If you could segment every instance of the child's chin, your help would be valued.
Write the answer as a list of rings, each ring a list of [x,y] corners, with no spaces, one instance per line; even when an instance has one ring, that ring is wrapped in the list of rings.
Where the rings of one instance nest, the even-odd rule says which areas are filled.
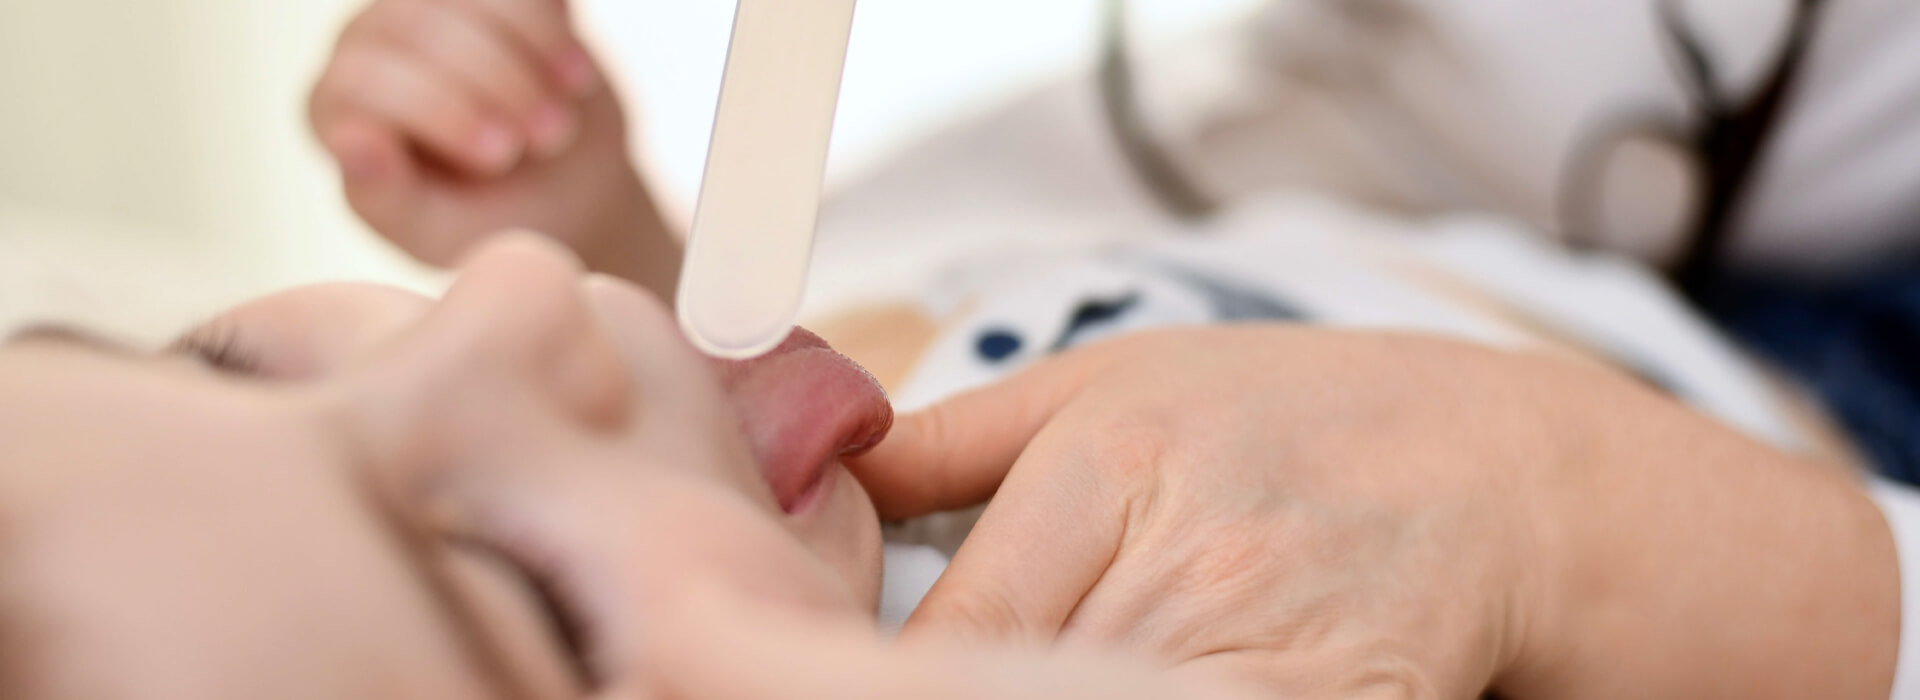
[[[845,580],[856,602],[867,612],[877,611],[882,570],[882,541],[877,513],[866,491],[844,466],[836,462],[828,468],[816,494],[810,494],[808,502],[789,516],[790,523],[802,540]]]

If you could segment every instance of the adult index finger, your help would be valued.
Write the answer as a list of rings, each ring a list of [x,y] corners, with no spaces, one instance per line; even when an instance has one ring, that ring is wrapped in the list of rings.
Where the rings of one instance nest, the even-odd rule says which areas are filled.
[[[1024,644],[1044,644],[1054,640],[1078,606],[1117,557],[1127,529],[1127,519],[1144,485],[1107,477],[1112,461],[1131,458],[1108,449],[1104,436],[1086,434],[1065,424],[1044,431],[1021,457],[951,563],[910,618],[902,634],[912,638],[952,637]]]
[[[866,454],[848,459],[846,464],[867,488],[884,520],[900,520],[978,505],[992,498],[1028,444],[1078,392],[1097,368],[1098,352],[1080,351],[1046,360],[999,383],[976,389],[917,412],[898,417],[886,440]]]

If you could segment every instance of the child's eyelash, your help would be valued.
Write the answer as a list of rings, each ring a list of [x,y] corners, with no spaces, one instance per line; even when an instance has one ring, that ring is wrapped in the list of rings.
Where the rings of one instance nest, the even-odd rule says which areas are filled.
[[[175,350],[198,358],[214,369],[234,374],[251,375],[259,374],[261,369],[260,357],[240,340],[238,330],[227,324],[214,323],[203,327],[180,339],[174,346]]]

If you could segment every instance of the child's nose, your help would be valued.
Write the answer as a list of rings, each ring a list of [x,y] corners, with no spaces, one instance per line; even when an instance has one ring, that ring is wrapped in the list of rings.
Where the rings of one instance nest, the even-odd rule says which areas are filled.
[[[546,239],[524,234],[508,234],[484,245],[461,267],[460,277],[422,328],[431,351],[443,359],[442,379],[455,384],[489,385],[508,378],[538,398],[550,399],[578,420],[598,429],[610,429],[621,424],[630,410],[632,377],[615,345],[600,326],[581,293],[582,266],[570,253]],[[444,395],[475,401],[488,401],[452,385]]]

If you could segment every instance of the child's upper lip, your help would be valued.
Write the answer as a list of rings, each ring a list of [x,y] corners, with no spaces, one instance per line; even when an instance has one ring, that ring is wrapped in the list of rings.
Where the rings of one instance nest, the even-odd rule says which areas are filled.
[[[870,374],[809,331],[797,328],[789,339],[769,354],[749,361],[719,363],[719,372],[774,495],[784,510],[794,512],[837,457],[870,449],[882,439],[892,424],[892,410],[883,391]]]

